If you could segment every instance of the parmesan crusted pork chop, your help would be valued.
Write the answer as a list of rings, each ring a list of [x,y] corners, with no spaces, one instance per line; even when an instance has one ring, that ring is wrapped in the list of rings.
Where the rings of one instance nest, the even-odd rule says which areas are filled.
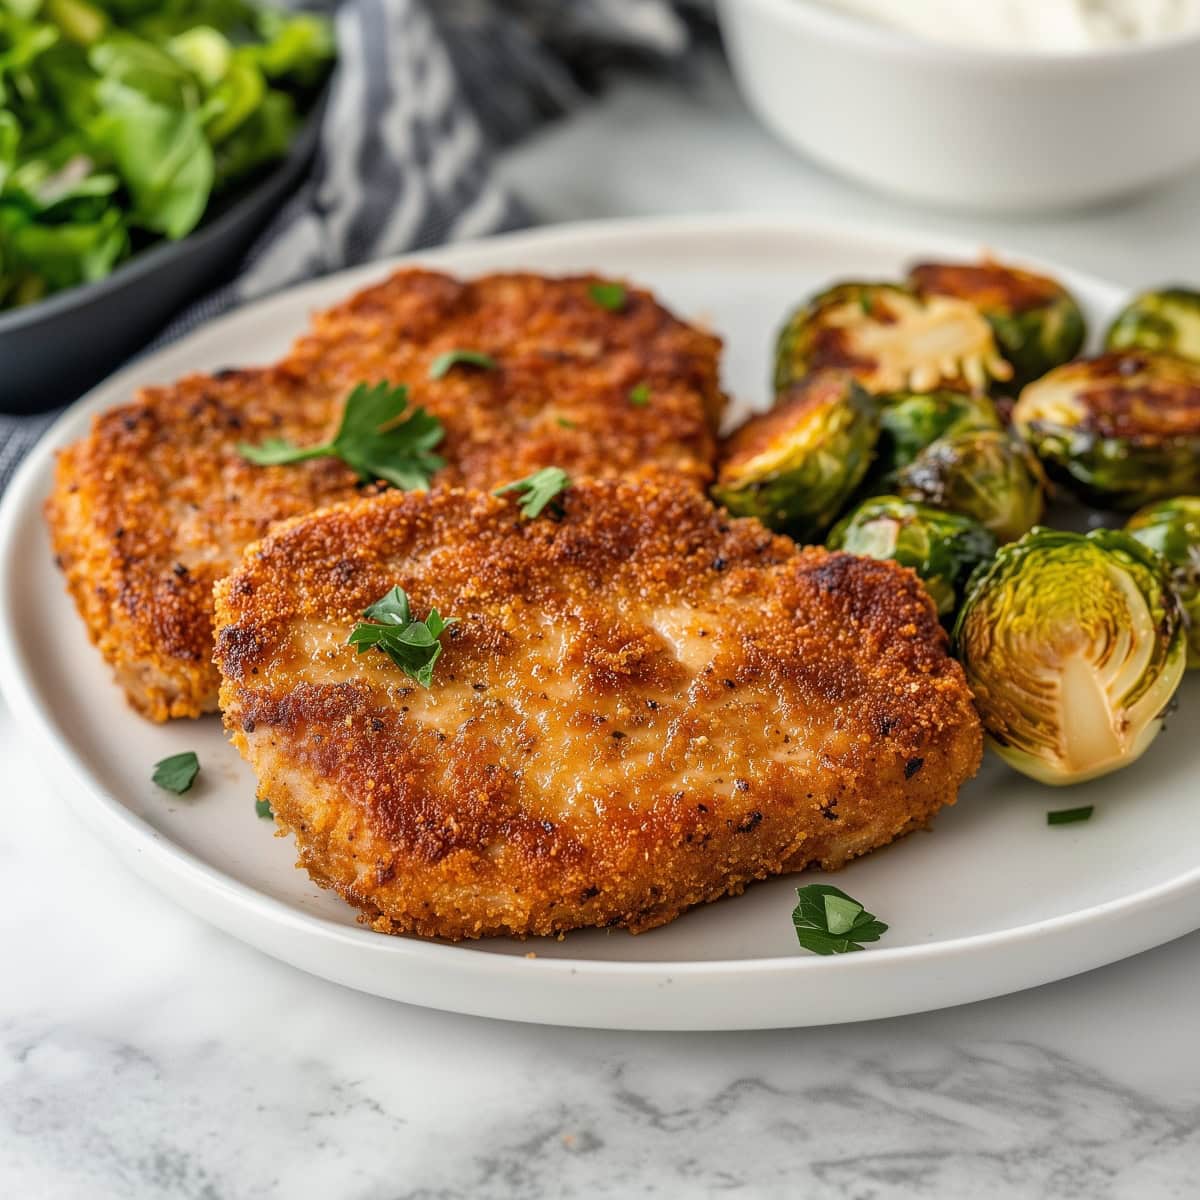
[[[456,938],[553,933],[581,926],[623,925],[640,932],[763,877],[816,864],[832,869],[925,823],[979,767],[982,737],[971,699],[929,596],[913,573],[895,564],[797,546],[751,520],[734,520],[679,483],[595,481],[568,489],[558,515],[525,519],[514,501],[463,490],[385,495],[279,526],[217,588],[217,650],[225,722],[313,880],[337,890],[378,931]],[[426,688],[375,647],[361,654],[346,641],[367,607],[395,587],[405,590],[413,618],[453,618]]]
[[[431,483],[490,489],[553,463],[577,477],[672,473],[700,488],[712,478],[714,434],[724,402],[718,381],[719,340],[677,320],[645,292],[590,278],[553,279],[530,275],[500,275],[464,282],[439,274],[407,269],[316,317],[311,330],[277,366],[190,376],[171,386],[148,388],[131,404],[97,416],[90,435],[62,452],[48,513],[55,549],[86,625],[136,709],[154,720],[196,715],[215,708],[218,680],[212,661],[212,585],[235,565],[243,548],[277,522],[360,494],[361,477],[335,457],[264,467],[247,460],[237,447],[277,438],[305,448],[328,441],[340,423],[348,393],[360,382],[406,384],[410,410],[423,405],[445,428],[436,452],[447,461]]]

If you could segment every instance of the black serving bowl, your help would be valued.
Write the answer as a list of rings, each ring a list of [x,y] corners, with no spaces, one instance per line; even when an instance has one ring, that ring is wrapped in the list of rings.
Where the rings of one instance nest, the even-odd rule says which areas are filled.
[[[47,410],[72,401],[146,344],[182,306],[228,275],[257,233],[296,187],[316,149],[323,105],[318,102],[300,128],[285,160],[214,208],[191,234],[176,242],[162,241],[136,254],[103,279],[63,291],[31,305],[0,313],[0,413],[31,413]]]

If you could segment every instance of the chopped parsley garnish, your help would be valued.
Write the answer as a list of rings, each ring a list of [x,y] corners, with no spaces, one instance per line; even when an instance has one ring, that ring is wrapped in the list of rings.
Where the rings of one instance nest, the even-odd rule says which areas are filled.
[[[188,751],[167,757],[155,764],[152,780],[159,787],[177,794],[183,794],[191,788],[200,770],[200,764],[196,752]]]
[[[1094,806],[1090,805],[1071,809],[1047,811],[1047,825],[1059,825],[1080,822],[1090,819],[1094,811]]]
[[[650,404],[651,393],[649,383],[643,382],[635,386],[630,392],[628,398],[630,404],[635,407],[646,407]]]
[[[438,355],[430,366],[428,374],[431,380],[440,380],[456,366],[467,366],[487,371],[495,370],[498,366],[495,358],[483,352],[466,349],[454,349]]]
[[[269,799],[256,798],[255,803],[255,810],[257,817],[265,819],[273,819],[273,810]]]
[[[355,646],[360,654],[372,648],[380,649],[407,675],[426,688],[430,687],[434,665],[443,651],[439,639],[442,632],[458,619],[452,617],[443,619],[435,608],[424,621],[413,619],[406,593],[398,585],[364,611],[364,615],[371,623],[359,622],[350,634],[348,644]]]
[[[567,418],[561,416],[556,418],[556,422],[559,427],[566,429],[574,429],[578,428],[577,423]]]
[[[499,496],[512,492],[520,493],[522,516],[531,519],[536,518],[550,505],[552,513],[561,515],[562,507],[559,497],[571,484],[565,471],[556,467],[545,467],[522,479],[515,481],[495,490],[493,494]]]
[[[239,454],[257,465],[284,465],[321,457],[337,457],[367,482],[382,479],[403,490],[425,490],[433,473],[446,464],[442,458],[432,452],[445,435],[441,422],[421,407],[404,416],[407,408],[407,388],[382,382],[372,386],[359,383],[348,396],[339,429],[331,442],[309,447],[297,447],[281,439],[268,439],[259,445],[239,443]]]
[[[864,909],[863,905],[831,885],[812,884],[797,889],[798,903],[792,914],[797,937],[802,947],[817,954],[829,955],[863,950],[863,943],[877,941],[889,927]]]
[[[624,308],[627,300],[627,290],[623,284],[616,282],[593,282],[589,287],[589,295],[596,304],[607,311],[617,312]]]

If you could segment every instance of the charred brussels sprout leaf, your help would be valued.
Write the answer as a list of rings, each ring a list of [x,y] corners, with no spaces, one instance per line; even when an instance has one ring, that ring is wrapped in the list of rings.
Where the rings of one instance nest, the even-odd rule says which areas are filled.
[[[1166,563],[1187,624],[1189,641],[1188,667],[1200,669],[1200,496],[1180,496],[1145,507],[1132,516],[1126,526],[1127,531],[1141,543],[1156,552]]]
[[[987,396],[956,391],[943,390],[927,393],[903,392],[889,393],[879,397],[881,430],[867,485],[874,492],[891,490],[899,472],[936,440],[962,433],[1002,429],[1002,424],[991,400]]]
[[[973,519],[892,496],[881,496],[866,501],[835,525],[827,540],[827,547],[867,557],[893,560],[913,570],[925,583],[942,617],[955,612],[964,588],[973,571],[996,552],[996,538]]]
[[[776,353],[775,385],[780,391],[815,369],[828,368],[848,369],[870,393],[905,390],[929,391],[948,386],[983,392],[993,380],[1007,381],[1013,371],[998,351],[990,327],[975,308],[961,300],[938,296],[923,298],[899,285],[871,283],[842,283],[818,295],[793,313],[779,334]]]
[[[735,515],[754,516],[773,529],[785,531],[802,540],[822,536],[866,473],[878,432],[878,416],[874,402],[845,372],[821,372],[785,391],[775,409],[751,418],[727,438],[712,496]]]
[[[1013,411],[1013,425],[1038,454],[1049,471],[1088,502],[1100,507],[1127,510],[1173,495],[1200,491],[1200,365],[1169,355],[1124,350],[1064,365],[1024,389]]]
[[[1075,357],[1084,343],[1086,328],[1082,312],[1073,297],[1056,280],[988,260],[975,264],[922,263],[912,270],[908,282],[922,296],[951,296],[972,304],[989,323],[1002,353],[1013,368],[1012,382],[1017,388]]]
[[[1039,466],[1028,450],[1005,433],[985,430],[935,441],[898,475],[896,491],[904,498],[973,518],[1003,543],[1019,538],[1040,520],[1044,509],[1044,482]]]
[[[1180,287],[1173,287],[1144,293],[1136,297],[1117,317],[1108,331],[1106,345],[1111,350],[1133,349],[1169,353],[1200,363],[1200,292]]]
[[[955,629],[958,652],[987,734],[998,753],[1016,769],[1044,783],[1058,785],[1087,781],[1130,764],[1146,750],[1162,727],[1164,714],[1184,674],[1186,644],[1178,605],[1160,558],[1124,531],[1098,530],[1086,535],[1039,528],[1004,549],[973,581]]]

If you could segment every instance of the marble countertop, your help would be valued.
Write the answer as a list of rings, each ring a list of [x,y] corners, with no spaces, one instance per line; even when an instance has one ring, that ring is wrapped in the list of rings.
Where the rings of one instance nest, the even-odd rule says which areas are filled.
[[[604,1033],[503,1024],[404,1007],[330,985],[271,960],[178,910],[122,869],[66,815],[0,707],[0,797],[0,1196],[208,1200],[326,1197],[399,1200],[798,1195],[810,1200],[1051,1198],[1055,1200],[1192,1197],[1200,1167],[1200,934],[1076,980],[957,1010],[864,1025],[734,1035]],[[549,219],[676,211],[784,210],[961,234],[1061,259],[1125,283],[1200,277],[1200,175],[1131,205],[1069,218],[1001,222],[917,211],[839,183],[784,153],[755,127],[715,68],[686,97],[649,83],[626,83],[596,106],[507,157],[503,169]]]

